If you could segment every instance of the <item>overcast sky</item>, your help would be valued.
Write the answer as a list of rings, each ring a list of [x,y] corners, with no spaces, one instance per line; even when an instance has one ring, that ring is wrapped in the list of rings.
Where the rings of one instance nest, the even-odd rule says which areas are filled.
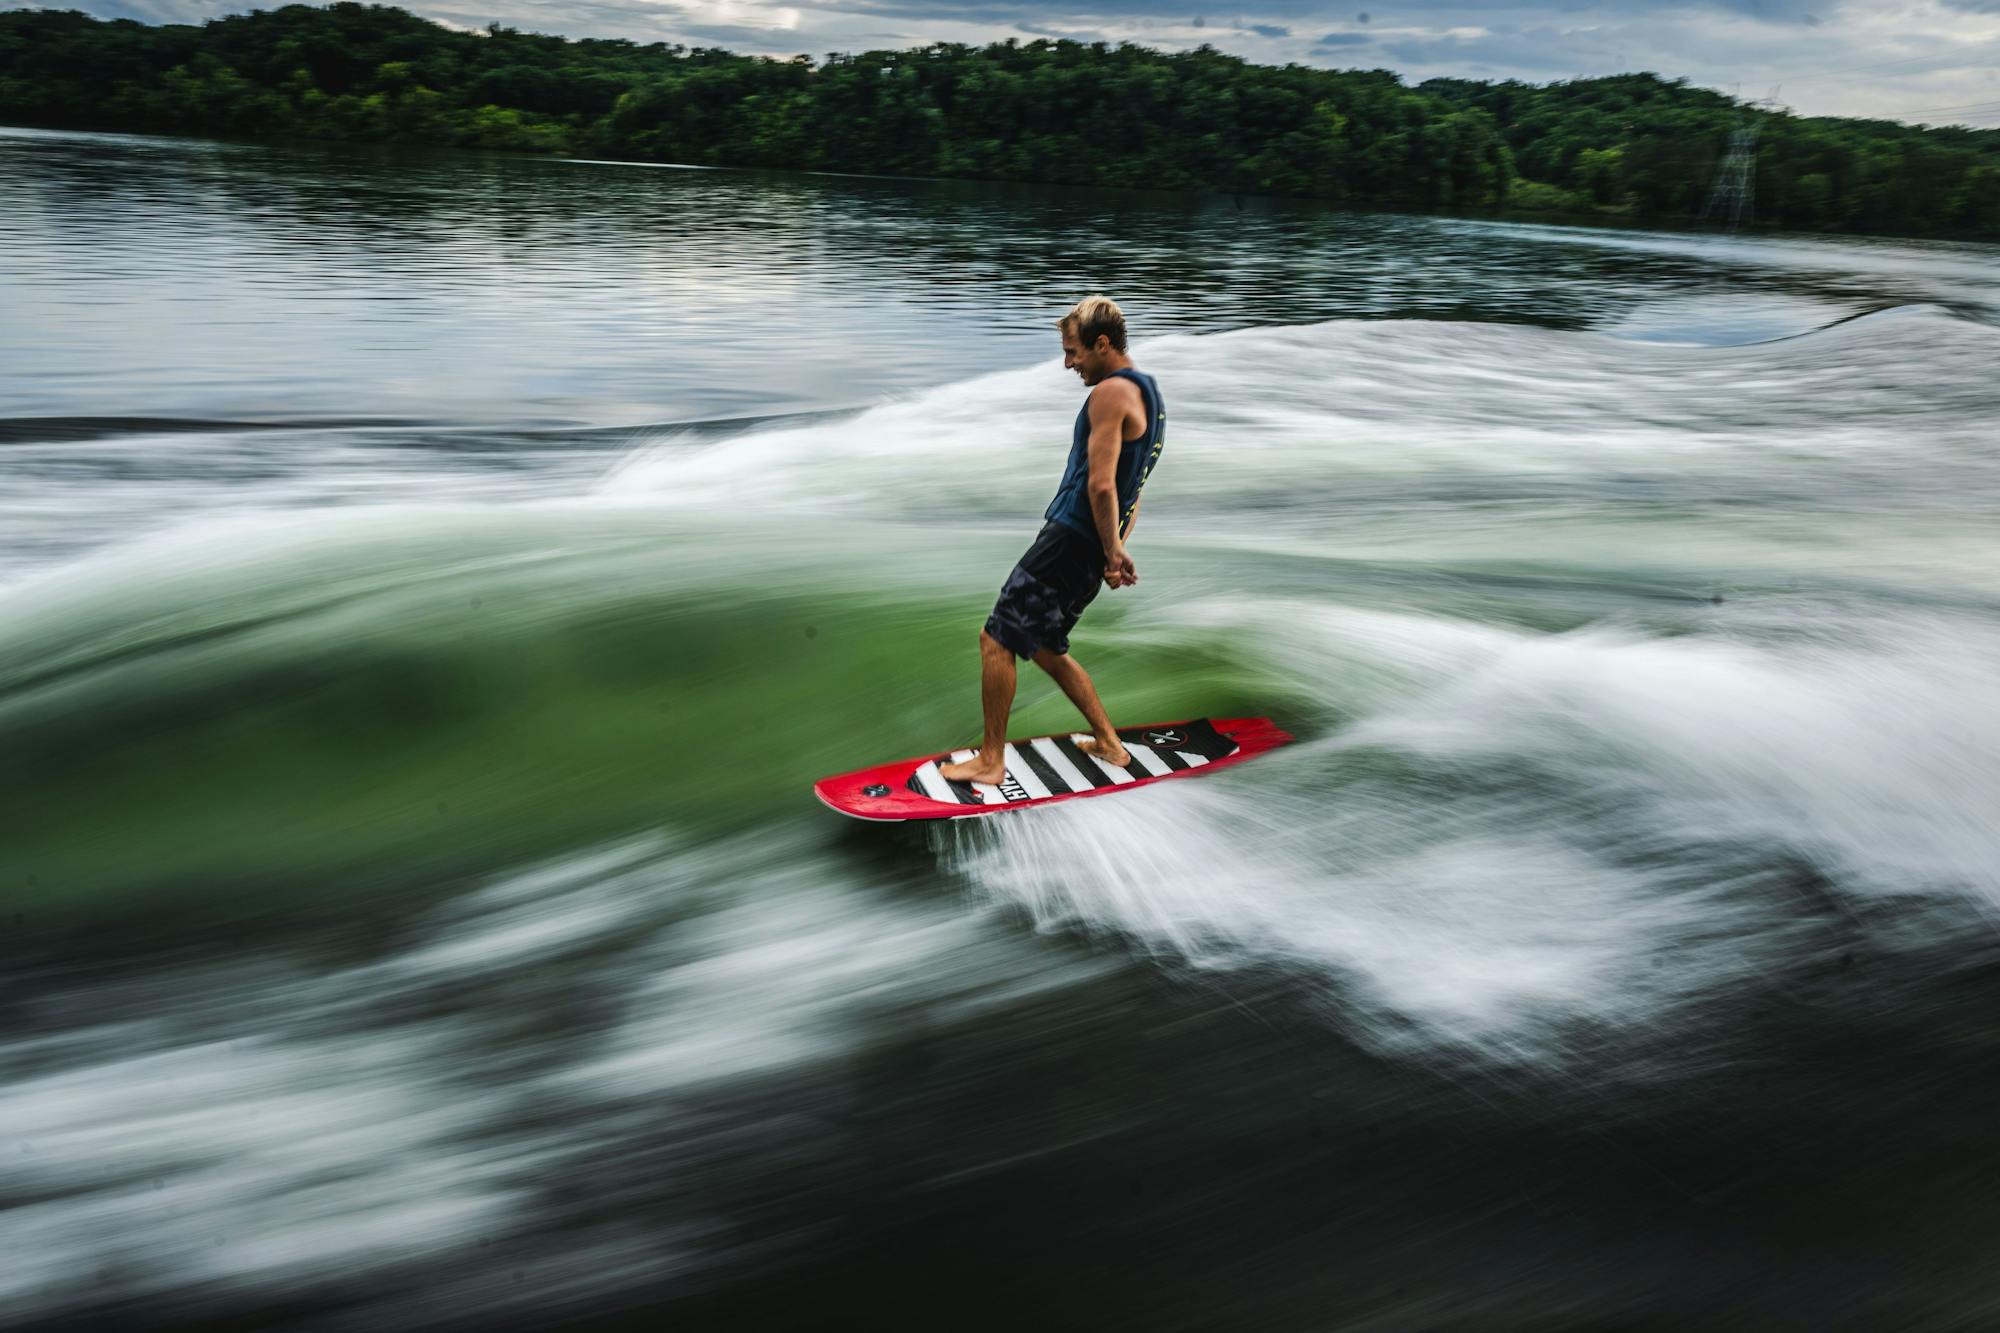
[[[1526,0],[1350,0],[1347,9],[1312,0],[982,0],[963,6],[913,0],[409,0],[403,7],[450,24],[476,29],[494,21],[537,32],[671,41],[780,55],[1055,36],[1182,49],[1205,43],[1258,62],[1392,69],[1411,83],[1439,75],[1538,82],[1647,69],[1755,99],[1773,95],[1801,114],[1880,116],[1912,121],[2000,127],[2000,0]],[[200,20],[281,0],[51,0],[55,6],[153,22]]]

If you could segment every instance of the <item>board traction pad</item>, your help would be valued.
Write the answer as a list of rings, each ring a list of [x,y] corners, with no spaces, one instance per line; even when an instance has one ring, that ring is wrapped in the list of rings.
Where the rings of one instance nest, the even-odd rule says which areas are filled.
[[[1290,736],[1265,717],[1182,720],[1116,729],[1133,759],[1127,767],[1106,764],[1086,754],[1076,742],[1089,738],[1087,732],[1060,733],[1008,742],[1003,781],[989,785],[944,780],[938,766],[971,756],[971,749],[907,759],[822,779],[813,786],[818,799],[838,812],[863,820],[897,822],[979,816],[1097,795],[1229,766],[1292,741]]]
[[[1007,744],[1008,767],[997,790],[1009,803],[1104,788],[1121,783],[1118,767],[1097,760],[1080,749],[1073,737],[1060,735]],[[1132,764],[1123,769],[1124,781],[1197,767],[1234,753],[1239,746],[1219,733],[1207,718],[1175,726],[1121,729],[1117,733],[1132,756]],[[937,767],[954,760],[954,755],[940,756],[913,772],[905,785],[909,791],[940,800],[940,789],[964,805],[992,805],[972,783],[943,779]],[[1017,769],[1030,778],[1027,783],[1017,776]]]

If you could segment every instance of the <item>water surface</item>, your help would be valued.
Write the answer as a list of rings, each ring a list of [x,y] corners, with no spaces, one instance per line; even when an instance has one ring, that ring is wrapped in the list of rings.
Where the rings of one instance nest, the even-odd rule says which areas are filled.
[[[1998,250],[1974,246],[1602,231],[1324,211],[1263,202],[5,130],[0,159],[0,879],[8,898],[0,1098],[0,1299],[23,1320],[410,1326],[670,1315],[695,1325],[814,1327],[842,1306],[887,1324],[1145,1328],[1958,1326],[1990,1309],[2000,770]],[[1075,642],[1119,719],[1270,713],[1300,741],[1230,775],[933,831],[863,827],[813,804],[812,778],[976,735],[975,631],[1059,474],[1081,386],[1058,365],[1053,318],[1088,290],[1119,297],[1175,422],[1133,547],[1146,581],[1098,600]],[[1016,732],[1072,725],[1053,686],[1024,676]]]

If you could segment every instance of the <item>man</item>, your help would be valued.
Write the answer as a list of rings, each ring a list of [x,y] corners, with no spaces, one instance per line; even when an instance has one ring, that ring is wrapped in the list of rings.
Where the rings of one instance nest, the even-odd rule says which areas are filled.
[[[1091,391],[1077,418],[1068,463],[1040,534],[1011,572],[980,635],[984,735],[981,749],[968,760],[940,767],[946,779],[998,785],[1004,777],[1006,727],[1016,687],[1016,657],[1030,659],[1048,673],[1083,714],[1094,735],[1077,746],[1105,763],[1124,768],[1132,759],[1111,725],[1087,672],[1068,654],[1068,635],[1102,583],[1113,589],[1137,584],[1137,568],[1125,544],[1136,520],[1141,490],[1163,447],[1165,411],[1155,380],[1132,367],[1122,310],[1108,298],[1092,295],[1059,320],[1065,367],[1079,374]]]

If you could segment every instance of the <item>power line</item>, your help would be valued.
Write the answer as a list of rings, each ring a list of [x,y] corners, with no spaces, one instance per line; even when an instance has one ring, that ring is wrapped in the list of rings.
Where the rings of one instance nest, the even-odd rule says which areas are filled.
[[[1882,62],[1823,71],[1797,76],[1787,76],[1787,82],[1792,83],[1816,81],[1852,73],[1869,71],[1952,58],[1970,54],[1976,59],[1976,54],[1992,50],[1994,44],[1988,43],[1981,47],[1973,48],[1971,53],[1963,52],[1937,52]],[[1942,64],[1938,69],[1947,69],[1964,67],[1973,62],[1969,60],[1956,64]]]
[[[1980,102],[1911,109],[1901,114],[1912,115],[1934,112],[1960,110],[1977,110],[2000,109],[2000,99]]]

